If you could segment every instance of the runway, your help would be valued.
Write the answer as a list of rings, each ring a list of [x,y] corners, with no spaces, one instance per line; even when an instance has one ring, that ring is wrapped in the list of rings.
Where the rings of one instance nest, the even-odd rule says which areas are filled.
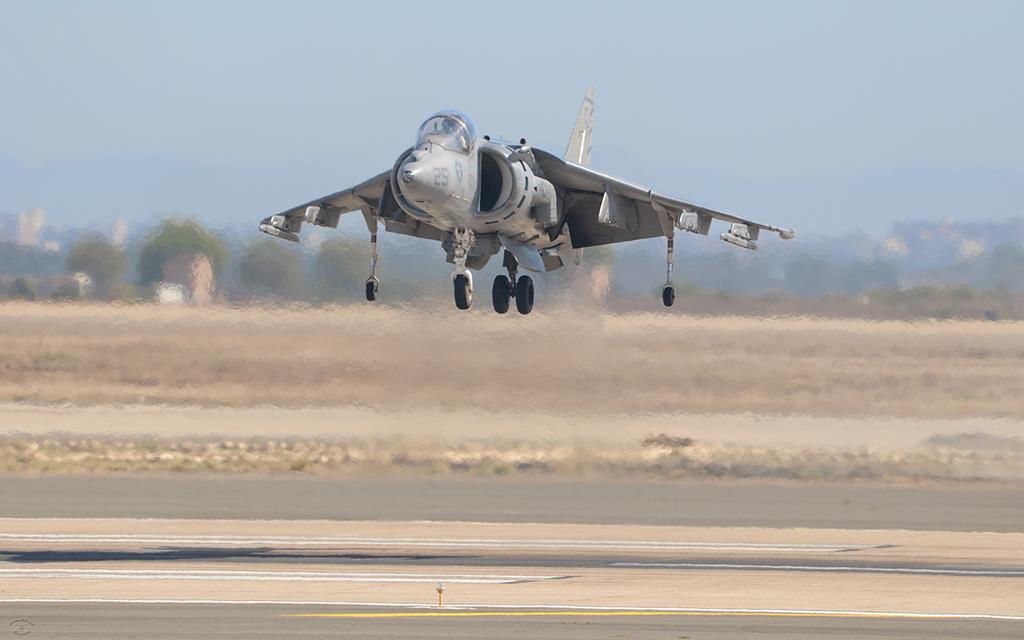
[[[244,475],[190,476],[122,475],[104,476],[16,475],[0,476],[0,515],[26,517],[107,517],[379,520],[465,520],[499,522],[586,523],[691,526],[745,526],[1024,532],[1024,492],[1018,487],[924,487],[858,484],[756,483],[751,482],[610,480],[405,477],[384,478]]]
[[[391,478],[380,479],[252,476],[114,477],[10,476],[0,482],[0,541],[0,631],[48,638],[307,637],[386,638],[684,638],[957,637],[1014,638],[1024,636],[1024,540],[1019,492],[997,488],[966,489],[783,484],[471,480]],[[437,583],[444,584],[444,607],[437,608]]]
[[[247,637],[257,632],[283,637],[480,637],[506,638],[588,637],[799,637],[884,635],[906,637],[1020,637],[1024,623],[1024,534],[894,530],[404,521],[250,520],[85,518],[0,518],[0,609],[8,620],[44,637],[180,637],[192,630],[206,637]],[[444,585],[444,607],[437,607],[437,584]]]
[[[113,640],[132,638],[242,638],[267,637],[326,638],[514,638],[520,640],[591,640],[595,638],[631,638],[661,640],[688,638],[715,640],[746,638],[816,638],[861,639],[866,637],[1019,639],[1021,623],[995,620],[918,620],[910,619],[698,614],[653,616],[623,615],[606,616],[552,615],[523,617],[335,618],[296,618],[291,615],[300,608],[284,605],[186,605],[92,604],[45,604],[1,605],[14,628],[30,630],[29,637]],[[389,613],[378,609],[351,608],[350,613]],[[332,612],[336,607],[303,607],[301,611]],[[16,609],[19,617],[9,618]]]

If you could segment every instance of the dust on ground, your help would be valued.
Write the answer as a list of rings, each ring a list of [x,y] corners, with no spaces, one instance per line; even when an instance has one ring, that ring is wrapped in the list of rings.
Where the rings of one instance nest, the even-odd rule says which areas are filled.
[[[504,317],[482,309],[466,312],[371,307],[170,308],[151,305],[67,305],[15,303],[0,305],[0,401],[41,404],[161,404],[215,407],[321,407],[358,406],[394,410],[417,408],[590,415],[614,414],[741,413],[852,417],[879,416],[930,418],[998,417],[1024,419],[1024,322],[875,322],[802,318],[714,318],[669,314],[614,315],[598,311],[562,310]]]

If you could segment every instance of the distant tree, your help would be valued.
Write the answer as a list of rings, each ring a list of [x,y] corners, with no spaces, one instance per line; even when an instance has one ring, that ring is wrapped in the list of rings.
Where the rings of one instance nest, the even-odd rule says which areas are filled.
[[[223,241],[193,220],[165,220],[141,249],[138,261],[138,270],[140,282],[143,286],[162,280],[164,263],[175,256],[200,253],[209,259],[215,274],[220,274],[227,259],[227,250]]]
[[[998,245],[992,253],[990,265],[989,286],[993,286],[1000,291],[1017,292],[1024,290],[1024,249],[1009,245]]]
[[[12,297],[27,300],[35,300],[37,295],[34,282],[26,278],[16,278],[11,285],[10,292]]]
[[[55,300],[77,300],[80,296],[80,290],[78,285],[73,282],[68,282],[61,285],[51,294],[51,298]]]
[[[110,287],[107,293],[108,299],[124,302],[134,302],[141,301],[145,299],[140,293],[137,287],[127,282],[117,282]]]
[[[59,253],[45,251],[36,247],[20,245],[13,242],[6,242],[0,241],[0,274],[13,277],[24,276],[32,276],[36,277],[60,275],[64,270],[63,258]]]
[[[282,242],[267,239],[255,241],[244,250],[239,262],[239,276],[242,283],[249,293],[258,296],[270,296],[285,299],[302,299],[306,294],[306,286],[302,255],[297,249]]]
[[[369,271],[366,259],[365,243],[359,243],[353,240],[341,238],[326,241],[322,244],[313,262],[313,287],[315,295],[322,300],[335,300],[362,295],[365,277]]]
[[[121,273],[124,267],[125,257],[124,252],[113,245],[100,235],[91,235],[82,239],[72,247],[66,258],[67,269],[71,272],[84,272],[92,278],[97,294],[105,296],[109,290],[110,286]]]

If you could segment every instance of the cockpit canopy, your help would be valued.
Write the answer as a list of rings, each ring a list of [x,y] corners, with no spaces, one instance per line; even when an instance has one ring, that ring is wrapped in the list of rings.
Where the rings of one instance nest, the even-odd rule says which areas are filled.
[[[422,124],[418,131],[416,142],[417,147],[426,142],[438,145],[446,149],[463,153],[468,153],[471,149],[476,138],[476,131],[472,122],[466,115],[456,111],[442,111],[433,115]]]

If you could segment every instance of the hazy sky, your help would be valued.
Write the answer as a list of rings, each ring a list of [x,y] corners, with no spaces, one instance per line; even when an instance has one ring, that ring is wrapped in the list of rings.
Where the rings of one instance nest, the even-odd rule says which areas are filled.
[[[595,85],[598,96],[592,165],[665,192],[811,232],[885,230],[892,219],[995,218],[1024,215],[1024,81],[1024,2],[794,2],[618,2],[612,8],[589,2],[184,2],[28,2],[0,0],[0,212],[42,206],[52,221],[105,223],[117,214],[136,220],[167,212],[186,212],[226,225],[246,222],[359,181],[390,166],[426,114],[449,105],[470,113],[481,133],[528,138],[534,145],[561,152],[586,85]]]

